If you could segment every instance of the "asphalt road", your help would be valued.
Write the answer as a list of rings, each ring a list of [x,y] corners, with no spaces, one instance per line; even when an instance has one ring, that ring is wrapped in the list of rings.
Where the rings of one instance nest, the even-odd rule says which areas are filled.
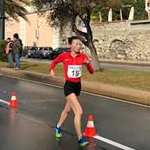
[[[54,130],[53,128],[56,123],[61,112],[65,104],[65,99],[63,95],[63,91],[61,87],[57,87],[49,85],[41,84],[34,82],[11,78],[0,75],[0,99],[7,101],[9,101],[11,97],[11,93],[14,91],[16,94],[19,105],[18,110],[10,109],[4,104],[0,102],[0,136],[1,134],[0,143],[0,150],[14,150],[18,149],[23,150],[79,150],[74,130],[73,121],[73,114],[72,112],[62,127],[63,131],[63,136],[62,140],[58,142],[54,137]],[[128,103],[99,96],[88,93],[82,93],[79,99],[83,108],[84,112],[82,123],[82,127],[83,133],[86,126],[88,114],[92,114],[94,117],[94,121],[97,134],[108,139],[124,145],[137,150],[150,150],[150,143],[149,145],[150,137],[150,108],[146,108],[146,107]],[[120,150],[115,146],[98,140],[92,139],[88,139],[92,143],[84,149],[88,150]]]

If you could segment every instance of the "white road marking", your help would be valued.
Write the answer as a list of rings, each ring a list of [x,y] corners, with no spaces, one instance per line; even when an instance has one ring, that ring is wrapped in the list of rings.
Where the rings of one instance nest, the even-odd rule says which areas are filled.
[[[135,150],[135,149],[128,147],[119,143],[113,141],[100,136],[94,136],[95,139],[102,141],[106,143],[114,146],[119,148],[123,150]]]
[[[9,102],[8,102],[4,100],[0,99],[0,103],[3,103],[9,105]]]
[[[15,79],[18,79],[24,81],[35,83],[48,86],[54,87],[58,88],[63,89],[63,87],[51,84],[47,83],[45,83],[38,81],[31,80],[17,77],[6,75],[3,76]]]

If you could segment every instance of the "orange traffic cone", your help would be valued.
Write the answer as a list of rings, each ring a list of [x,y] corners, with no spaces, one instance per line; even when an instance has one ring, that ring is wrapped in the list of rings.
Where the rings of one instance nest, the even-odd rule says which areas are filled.
[[[11,98],[10,103],[10,107],[17,107],[18,105],[18,103],[16,97],[15,92],[13,92]]]
[[[95,131],[94,123],[93,118],[93,116],[91,115],[89,115],[86,129],[85,128],[85,133],[83,135],[87,137],[92,137],[97,135]]]

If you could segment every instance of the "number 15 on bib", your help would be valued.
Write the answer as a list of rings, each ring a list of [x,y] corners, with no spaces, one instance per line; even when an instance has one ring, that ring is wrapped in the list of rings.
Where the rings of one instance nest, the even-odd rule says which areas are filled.
[[[67,74],[69,78],[80,78],[82,73],[82,66],[80,65],[70,65],[68,66],[68,70]]]

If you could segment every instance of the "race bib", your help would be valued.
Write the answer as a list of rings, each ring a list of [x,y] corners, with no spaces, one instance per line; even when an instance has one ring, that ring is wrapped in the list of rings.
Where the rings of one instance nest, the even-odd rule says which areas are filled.
[[[68,70],[67,74],[69,78],[77,78],[81,77],[82,70],[82,66],[80,65],[69,65],[68,68]]]

